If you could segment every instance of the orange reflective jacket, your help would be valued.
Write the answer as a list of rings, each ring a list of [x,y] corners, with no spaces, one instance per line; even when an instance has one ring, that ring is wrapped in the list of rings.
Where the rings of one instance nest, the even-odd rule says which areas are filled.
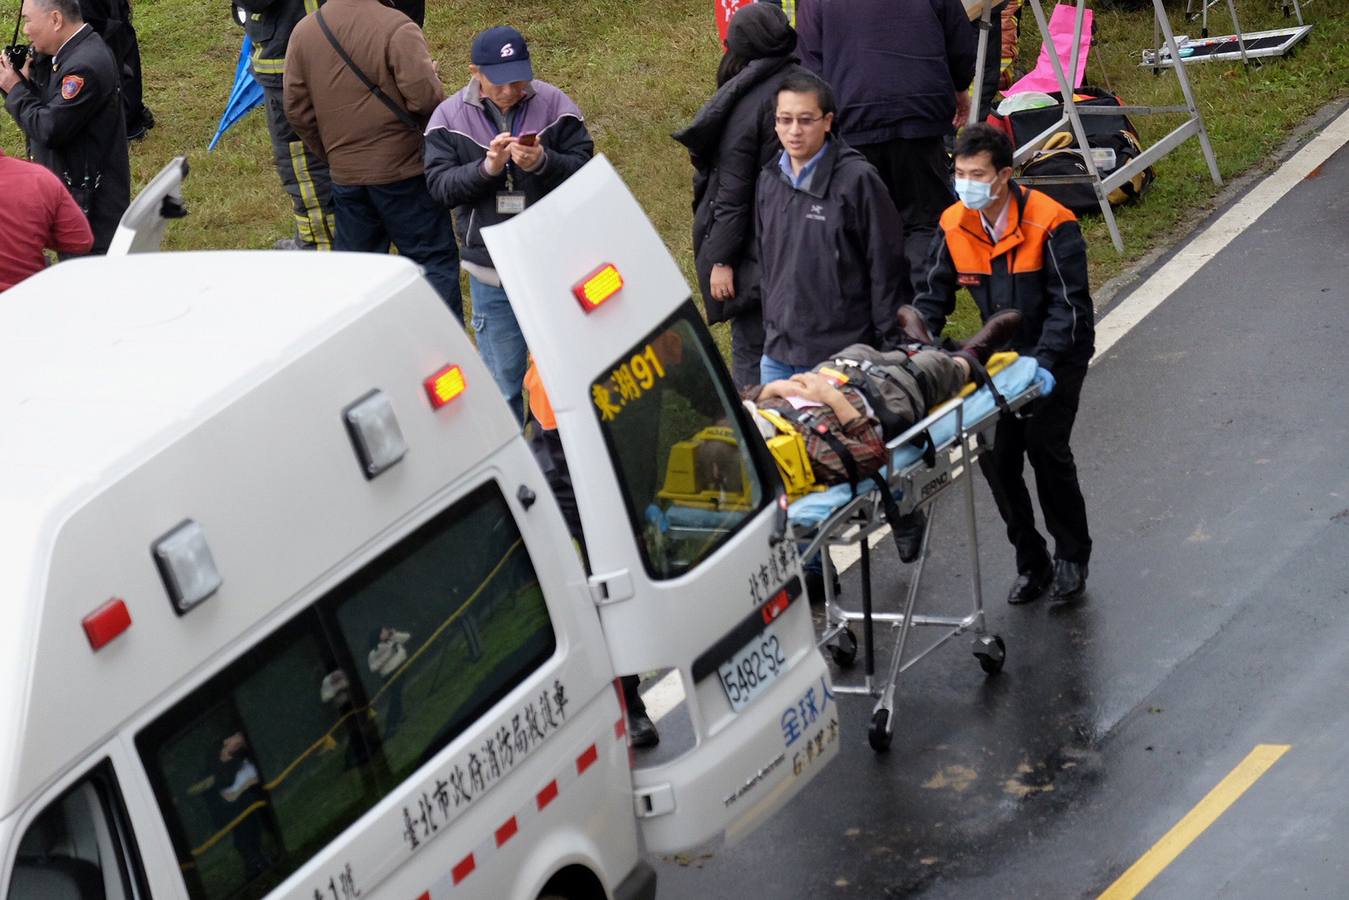
[[[1012,184],[1013,193],[1005,235],[994,245],[983,226],[980,213],[957,203],[945,210],[926,261],[927,276],[914,302],[937,334],[954,308],[954,292],[961,287],[969,290],[984,320],[1005,308],[1021,310],[1025,320],[1011,348],[1022,354],[1035,356],[1046,369],[1058,364],[1086,365],[1094,351],[1094,310],[1089,290],[1085,241],[1073,213],[1043,193]]]

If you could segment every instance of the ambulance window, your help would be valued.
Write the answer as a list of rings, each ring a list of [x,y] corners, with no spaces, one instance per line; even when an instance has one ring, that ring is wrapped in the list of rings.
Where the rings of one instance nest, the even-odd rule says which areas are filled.
[[[712,363],[716,350],[706,339],[706,330],[691,323],[697,312],[688,304],[674,318],[612,364],[592,385],[592,402],[620,478],[631,521],[649,574],[656,579],[674,578],[692,569],[767,504],[768,494],[740,426],[739,401]]]
[[[19,845],[7,893],[8,900],[27,900],[31,898],[70,898],[74,900],[131,900],[149,895],[135,859],[136,853],[110,764],[104,762],[89,776],[68,790],[41,812],[26,829]]]
[[[500,488],[491,481],[405,538],[246,654],[136,737],[167,823],[190,895],[195,898],[254,898],[275,887],[553,655],[556,641],[539,582]]]

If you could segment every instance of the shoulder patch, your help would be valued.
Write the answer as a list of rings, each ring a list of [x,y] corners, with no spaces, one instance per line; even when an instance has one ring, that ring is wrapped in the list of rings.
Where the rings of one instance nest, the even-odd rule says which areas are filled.
[[[64,100],[73,100],[81,91],[85,83],[85,78],[75,75],[70,75],[63,78],[61,84],[61,95]]]

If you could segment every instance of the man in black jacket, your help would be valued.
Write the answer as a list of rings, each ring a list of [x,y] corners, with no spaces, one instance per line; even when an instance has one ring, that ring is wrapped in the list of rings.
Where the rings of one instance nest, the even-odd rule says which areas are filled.
[[[808,72],[786,77],[777,90],[775,128],[785,150],[760,171],[756,200],[765,338],[760,380],[765,383],[803,372],[840,347],[860,342],[886,350],[898,340],[897,309],[912,297],[902,269],[903,229],[899,215],[875,169],[862,155],[831,134],[835,106],[830,86]]]
[[[948,159],[942,139],[953,130],[953,120],[966,117],[976,58],[976,38],[960,0],[799,0],[796,20],[802,64],[826,79],[838,93],[840,134],[875,165],[903,219],[906,238],[904,251],[913,288],[919,290],[922,264],[942,213],[953,202]]]
[[[129,159],[120,93],[120,79],[112,54],[99,36],[82,19],[78,0],[23,0],[24,31],[37,54],[17,73],[0,54],[0,90],[6,94],[5,106],[26,135],[31,158],[56,174],[65,184],[89,220],[94,237],[92,253],[105,254],[130,199]]]
[[[1084,589],[1092,547],[1086,509],[1070,440],[1083,384],[1094,349],[1094,307],[1089,288],[1086,245],[1073,213],[1045,194],[1012,183],[1013,148],[1005,134],[985,123],[978,123],[963,130],[955,145],[955,187],[962,200],[948,209],[940,219],[941,235],[932,245],[924,283],[914,302],[918,312],[937,335],[954,309],[953,293],[957,285],[968,289],[985,322],[1008,308],[1022,312],[1023,323],[1010,348],[1039,361],[1046,396],[1036,400],[1027,418],[1004,417],[999,421],[993,448],[980,461],[1016,552],[1018,574],[1007,597],[1013,605],[1033,601],[1052,586],[1052,600],[1074,600]],[[1023,459],[1031,464],[1046,527],[1055,542],[1053,557],[1036,527],[1035,514],[1023,474]]]

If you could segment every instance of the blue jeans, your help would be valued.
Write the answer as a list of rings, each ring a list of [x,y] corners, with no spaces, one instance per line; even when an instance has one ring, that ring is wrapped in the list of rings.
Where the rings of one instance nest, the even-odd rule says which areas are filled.
[[[431,198],[423,175],[384,185],[331,185],[336,227],[333,249],[360,252],[387,253],[392,242],[400,254],[421,265],[427,279],[456,317],[463,323],[463,304],[459,279],[458,251],[449,210]]]
[[[527,345],[503,287],[486,284],[470,274],[469,281],[472,304],[472,325],[477,336],[477,348],[509,406],[517,424],[523,423],[522,383],[527,367]]]
[[[760,378],[762,385],[773,381],[786,379],[793,375],[810,371],[811,366],[801,366],[780,362],[765,355],[760,358]]]

